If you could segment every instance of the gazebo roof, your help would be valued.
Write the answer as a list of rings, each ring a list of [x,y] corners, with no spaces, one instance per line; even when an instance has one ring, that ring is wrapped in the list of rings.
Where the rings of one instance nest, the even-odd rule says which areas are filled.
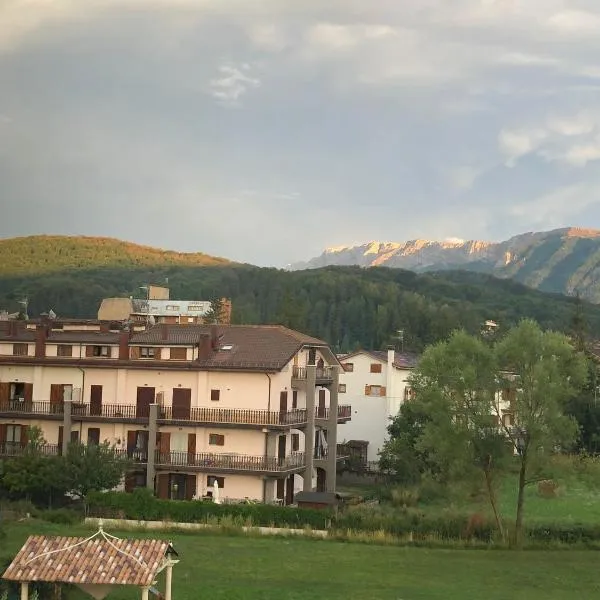
[[[60,582],[89,585],[123,585],[150,586],[158,573],[164,568],[167,556],[172,550],[170,543],[164,540],[142,539],[119,539],[104,533],[101,529],[89,538],[67,537],[30,536],[3,575],[4,579],[23,582],[43,581],[48,582]]]

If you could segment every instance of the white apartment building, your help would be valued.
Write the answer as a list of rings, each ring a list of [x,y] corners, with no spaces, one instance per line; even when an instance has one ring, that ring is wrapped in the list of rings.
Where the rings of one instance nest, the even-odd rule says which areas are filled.
[[[70,440],[92,444],[106,440],[132,459],[134,466],[124,481],[125,490],[146,485],[162,498],[189,499],[209,496],[217,480],[222,499],[292,503],[297,490],[335,491],[338,425],[350,420],[350,407],[338,405],[339,361],[325,342],[279,326],[213,326],[160,324],[141,330],[110,330],[114,325],[87,321],[79,327],[76,322],[46,320],[40,323],[0,322],[0,458],[16,455],[26,446],[28,426],[41,427],[49,453],[64,452]]]
[[[415,355],[397,352],[391,348],[386,351],[374,351],[362,350],[346,355],[338,356],[344,370],[340,374],[340,393],[345,402],[351,405],[352,419],[342,428],[339,442],[361,441],[368,442],[367,451],[367,461],[378,461],[378,454],[387,438],[387,428],[392,418],[398,414],[401,404],[410,398],[411,392],[407,380],[418,359]]]

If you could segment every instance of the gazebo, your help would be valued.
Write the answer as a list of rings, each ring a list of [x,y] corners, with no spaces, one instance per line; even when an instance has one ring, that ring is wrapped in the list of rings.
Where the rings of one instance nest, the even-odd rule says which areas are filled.
[[[150,593],[166,600],[172,600],[172,568],[178,563],[177,554],[170,542],[151,539],[121,539],[106,533],[100,523],[98,532],[87,538],[36,536],[30,536],[3,575],[4,579],[20,583],[22,600],[29,600],[29,583],[36,582],[66,583],[75,585],[97,600],[103,600],[117,586],[127,585],[141,588],[141,600],[149,600]],[[157,575],[164,570],[166,577],[164,597],[153,587]]]

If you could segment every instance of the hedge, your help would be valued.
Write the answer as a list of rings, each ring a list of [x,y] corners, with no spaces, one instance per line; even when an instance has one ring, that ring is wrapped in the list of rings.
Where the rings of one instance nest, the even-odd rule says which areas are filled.
[[[109,518],[120,518],[149,521],[166,520],[176,522],[207,523],[210,519],[235,518],[250,523],[255,526],[267,526],[293,528],[310,527],[314,529],[327,529],[333,516],[332,511],[261,504],[216,504],[211,501],[179,501],[156,499],[148,489],[140,488],[131,493],[116,492],[94,493],[88,496],[88,512],[90,516]]]

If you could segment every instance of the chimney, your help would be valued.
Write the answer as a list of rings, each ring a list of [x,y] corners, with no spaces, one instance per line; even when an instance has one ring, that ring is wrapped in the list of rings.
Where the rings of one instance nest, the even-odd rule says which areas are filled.
[[[212,339],[210,334],[206,333],[201,334],[198,344],[198,360],[204,360],[208,359],[211,355],[213,350],[212,345]]]
[[[35,358],[42,358],[46,356],[46,342],[48,333],[48,329],[47,324],[43,322],[37,326],[36,330],[35,341]]]
[[[161,326],[161,340],[166,342],[169,338],[169,328],[167,323],[161,323],[160,328]]]
[[[129,342],[131,338],[132,333],[129,331],[122,331],[119,335],[119,360],[129,360]]]
[[[395,347],[393,346],[388,346],[387,349],[387,358],[388,368],[391,368],[395,360]]]

